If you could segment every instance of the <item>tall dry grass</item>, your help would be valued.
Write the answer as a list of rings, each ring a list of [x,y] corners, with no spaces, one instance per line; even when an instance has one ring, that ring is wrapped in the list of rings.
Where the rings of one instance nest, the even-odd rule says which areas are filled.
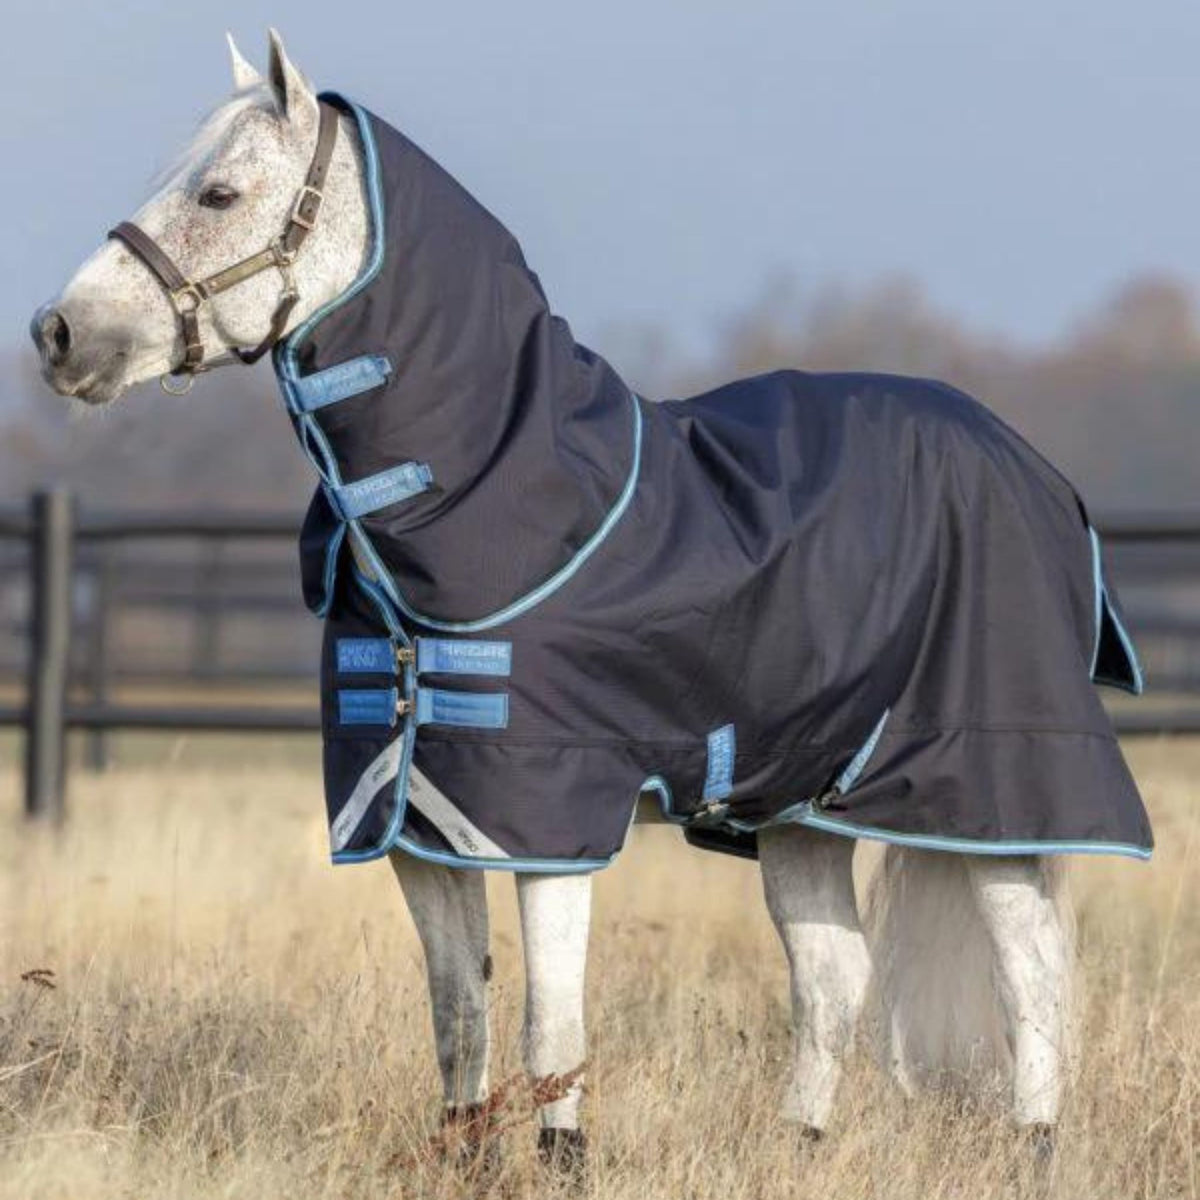
[[[464,1181],[433,1161],[407,1165],[436,1127],[439,1106],[419,946],[386,864],[334,869],[326,864],[317,774],[277,753],[218,766],[182,757],[73,780],[73,821],[61,835],[22,827],[13,773],[0,779],[0,1200],[52,1197],[444,1197],[465,1195]],[[785,975],[752,865],[688,851],[671,829],[640,830],[619,864],[599,877],[589,981],[591,1059],[586,1114],[595,1154],[590,1193],[616,1200],[662,1198],[999,1197],[1045,1194],[999,1109],[932,1098],[904,1102],[865,1058],[851,1065],[830,1138],[806,1148],[775,1117],[789,1046]],[[1063,1197],[1197,1197],[1200,1130],[1200,744],[1135,745],[1131,753],[1155,820],[1160,848],[1153,866],[1098,859],[1076,867],[1085,1014],[1081,1074],[1067,1105],[1051,1193]],[[493,887],[497,1080],[519,1070],[520,955],[511,885],[498,876]],[[508,1134],[495,1195],[552,1195],[533,1156],[531,1125]]]

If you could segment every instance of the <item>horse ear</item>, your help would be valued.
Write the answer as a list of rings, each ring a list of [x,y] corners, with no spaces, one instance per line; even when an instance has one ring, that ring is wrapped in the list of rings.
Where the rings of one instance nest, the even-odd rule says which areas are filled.
[[[227,32],[226,37],[230,54],[235,90],[239,91],[257,85],[261,80],[261,75],[242,54],[237,46],[231,33]]]
[[[273,27],[269,32],[269,56],[268,77],[272,93],[280,116],[297,127],[306,128],[311,125],[315,129],[319,116],[318,102],[312,87],[288,57],[279,34]]]

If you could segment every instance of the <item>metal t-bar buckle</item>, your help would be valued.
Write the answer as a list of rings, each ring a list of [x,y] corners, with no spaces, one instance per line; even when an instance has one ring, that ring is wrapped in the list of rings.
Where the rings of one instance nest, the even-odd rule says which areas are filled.
[[[315,227],[315,221],[324,199],[322,190],[311,185],[304,184],[298,195],[290,218],[291,222],[311,232]],[[310,194],[315,200],[312,218],[304,216],[302,210]]]

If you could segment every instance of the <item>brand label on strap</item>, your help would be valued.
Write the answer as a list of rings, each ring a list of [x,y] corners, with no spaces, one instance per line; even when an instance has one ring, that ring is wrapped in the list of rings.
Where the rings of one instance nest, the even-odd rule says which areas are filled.
[[[434,688],[419,688],[417,692],[417,706],[416,713],[418,725],[437,724],[469,728],[498,729],[508,727],[508,696],[504,693],[466,693]]]
[[[292,381],[291,387],[296,408],[301,412],[312,412],[384,384],[393,370],[388,359],[381,355],[366,355],[340,363],[318,372]]]
[[[432,471],[426,463],[407,462],[358,481],[327,488],[333,507],[347,520],[353,520],[409,498],[426,490],[432,482]]]
[[[398,693],[396,688],[384,689],[339,689],[337,695],[339,724],[344,725],[364,725],[391,726],[395,724],[397,715]]]
[[[736,751],[736,739],[734,726],[730,724],[709,733],[707,740],[707,769],[703,797],[706,801],[722,799],[732,793]]]
[[[376,673],[395,675],[397,670],[397,660],[391,640],[384,638],[338,638],[336,642],[336,661],[337,671],[343,674]]]
[[[510,642],[459,640],[421,637],[417,643],[417,667],[419,673],[429,673],[505,677],[511,675],[512,647]]]

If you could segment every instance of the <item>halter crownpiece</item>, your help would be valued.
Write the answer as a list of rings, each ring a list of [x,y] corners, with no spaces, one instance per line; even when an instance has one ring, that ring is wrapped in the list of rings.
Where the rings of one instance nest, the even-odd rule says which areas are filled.
[[[185,348],[183,360],[159,381],[163,389],[175,395],[189,391],[196,374],[233,359],[252,365],[272,348],[284,332],[290,314],[300,299],[291,268],[308,234],[313,231],[324,197],[323,189],[338,134],[337,111],[331,106],[321,101],[317,143],[309,168],[283,232],[263,250],[200,280],[190,280],[151,236],[134,223],[125,220],[109,231],[108,237],[119,240],[138,257],[162,285],[178,319]],[[232,347],[228,354],[207,360],[199,327],[198,310],[213,297],[272,267],[280,272],[284,286],[264,339],[252,349]],[[188,376],[183,388],[171,388],[167,383],[168,376]]]

